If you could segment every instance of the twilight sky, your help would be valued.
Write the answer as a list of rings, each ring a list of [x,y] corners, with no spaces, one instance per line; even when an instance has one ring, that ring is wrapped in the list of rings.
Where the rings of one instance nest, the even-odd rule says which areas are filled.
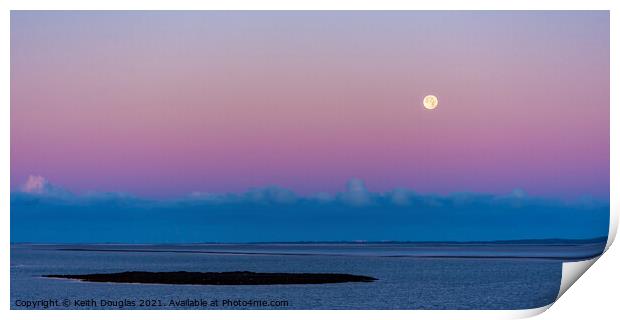
[[[609,14],[605,12],[13,12],[11,16],[11,186],[15,190],[31,175],[41,176],[71,192],[114,191],[161,199],[184,196],[193,192],[238,193],[253,187],[278,185],[301,195],[342,192],[350,178],[360,178],[371,193],[403,188],[436,195],[457,192],[507,194],[518,188],[533,196],[572,199],[588,196],[609,201]],[[439,107],[433,111],[423,110],[421,102],[426,93],[438,95]]]

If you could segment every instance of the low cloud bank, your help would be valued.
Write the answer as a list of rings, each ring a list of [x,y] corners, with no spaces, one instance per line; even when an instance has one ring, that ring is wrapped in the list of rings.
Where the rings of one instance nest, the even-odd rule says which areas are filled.
[[[293,191],[276,186],[254,188],[242,193],[214,193],[196,192],[178,199],[159,200],[145,199],[121,193],[97,193],[73,194],[39,176],[31,176],[20,189],[11,194],[11,242],[242,242],[265,241],[346,241],[357,240],[380,241],[385,240],[408,241],[479,241],[521,239],[566,238],[574,239],[606,236],[609,222],[609,203],[588,198],[569,202],[560,200],[532,197],[518,189],[509,194],[499,195],[471,193],[458,193],[446,195],[420,194],[408,189],[396,189],[386,192],[370,192],[362,179],[353,179],[348,182],[344,191],[335,194],[323,193],[307,196],[296,195]]]

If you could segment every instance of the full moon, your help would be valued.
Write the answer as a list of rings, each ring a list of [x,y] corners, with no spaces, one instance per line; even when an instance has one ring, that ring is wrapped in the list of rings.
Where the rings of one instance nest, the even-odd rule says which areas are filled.
[[[426,109],[430,110],[435,109],[438,105],[438,100],[436,96],[432,95],[428,95],[424,97],[423,101],[423,105]]]

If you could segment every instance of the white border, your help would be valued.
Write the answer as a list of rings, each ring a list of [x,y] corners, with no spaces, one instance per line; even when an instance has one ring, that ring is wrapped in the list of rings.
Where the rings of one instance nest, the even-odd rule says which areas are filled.
[[[329,0],[299,1],[283,0],[260,0],[199,1],[183,0],[170,1],[158,0],[19,0],[2,0],[0,4],[0,22],[2,27],[0,33],[0,62],[0,74],[0,100],[2,104],[0,111],[0,148],[2,152],[0,171],[0,200],[0,211],[2,215],[1,230],[3,247],[8,249],[10,240],[9,208],[10,200],[10,160],[9,156],[10,144],[10,73],[9,41],[10,33],[10,10],[136,10],[140,9],[161,10],[197,9],[226,10],[250,9],[255,10],[388,10],[396,9],[439,10],[611,10],[611,35],[618,35],[618,24],[615,19],[619,1],[607,0],[550,0],[544,1],[538,0],[504,1],[490,0],[450,0],[417,2],[392,0],[361,0],[349,2]],[[152,319],[167,319],[172,316],[190,319],[202,319],[206,316],[211,317],[223,317],[231,319],[287,319],[291,317],[306,319],[325,316],[330,317],[343,317],[359,319],[374,319],[387,316],[396,319],[404,319],[413,316],[421,316],[427,319],[441,319],[466,318],[489,319],[529,317],[545,311],[549,306],[536,309],[509,311],[424,311],[420,310],[402,311],[307,311],[303,312],[287,311],[211,311],[207,313],[186,310],[176,311],[115,311],[114,316],[135,317],[148,317]],[[0,265],[2,272],[1,311],[5,318],[18,319],[38,318],[43,316],[47,319],[74,319],[83,318],[82,311],[10,311],[9,279],[10,269],[10,250],[2,250]],[[618,194],[619,170],[613,164],[620,164],[620,154],[617,145],[620,124],[616,91],[620,92],[617,82],[618,66],[612,58],[611,71],[611,159],[611,195]],[[611,197],[610,235],[607,246],[608,249],[615,237],[618,223],[618,198]],[[592,263],[584,263],[563,268],[563,274],[577,274],[584,272]],[[108,319],[111,314],[106,311],[88,311],[88,317],[94,319]],[[611,57],[618,56],[618,42],[611,36]],[[562,293],[574,282],[563,276]]]

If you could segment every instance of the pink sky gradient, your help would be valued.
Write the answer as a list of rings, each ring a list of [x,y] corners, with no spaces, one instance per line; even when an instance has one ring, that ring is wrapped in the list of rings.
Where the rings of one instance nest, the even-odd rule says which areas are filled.
[[[11,176],[14,189],[30,175],[39,175],[72,191],[109,190],[159,197],[177,196],[195,191],[238,192],[250,187],[276,184],[301,193],[342,190],[351,177],[363,179],[370,190],[379,191],[402,187],[433,193],[470,192],[507,193],[518,187],[533,195],[569,198],[589,195],[609,199],[609,14],[605,12],[103,12],[13,12],[11,18]],[[420,103],[426,94],[437,94],[440,104],[435,111],[425,110]]]

